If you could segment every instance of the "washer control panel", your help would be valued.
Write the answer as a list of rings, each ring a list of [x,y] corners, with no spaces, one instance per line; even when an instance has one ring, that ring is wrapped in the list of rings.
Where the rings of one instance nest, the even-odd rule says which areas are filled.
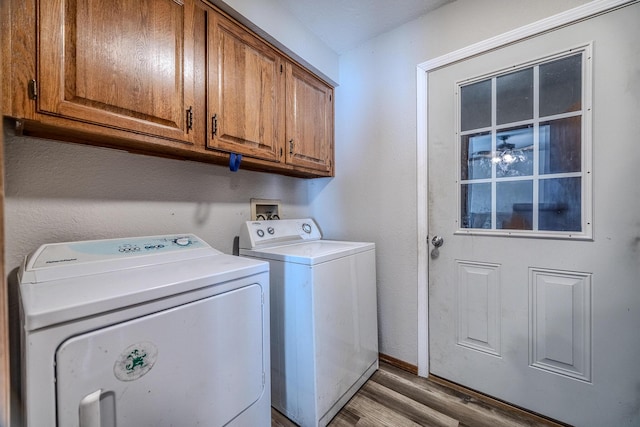
[[[319,228],[313,219],[309,218],[303,219],[272,220],[262,221],[248,221],[242,226],[240,236],[240,248],[245,249],[251,249],[260,246],[279,244],[294,243],[298,241],[311,240],[318,240],[322,238]]]

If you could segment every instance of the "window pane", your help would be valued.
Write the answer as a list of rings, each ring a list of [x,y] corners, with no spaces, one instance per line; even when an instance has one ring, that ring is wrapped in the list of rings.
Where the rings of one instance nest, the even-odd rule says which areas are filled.
[[[545,122],[541,123],[539,128],[540,140],[540,174],[547,174],[573,172],[580,172],[582,159],[581,156],[581,117],[578,116],[564,119]]]
[[[492,160],[491,147],[491,133],[481,133],[479,134],[463,136],[461,140],[461,180],[467,180],[489,178],[491,177]]]
[[[491,229],[491,183],[481,183],[479,184],[461,184],[461,228],[478,228]]]
[[[526,127],[503,130],[496,134],[496,152],[492,160],[496,165],[496,176],[499,177],[529,176],[533,174],[533,129],[530,125]]]
[[[459,148],[459,165],[460,229],[472,234],[494,234],[498,231],[521,230],[510,235],[534,236],[539,232],[545,236],[582,238],[585,226],[590,221],[592,206],[585,206],[582,190],[592,180],[587,171],[591,169],[590,156],[583,155],[590,149],[590,140],[585,137],[586,106],[590,104],[589,92],[584,90],[587,75],[583,75],[590,50],[568,50],[567,56],[541,59],[523,68],[506,68],[473,81],[469,79],[458,88]]]
[[[533,116],[533,67],[496,78],[497,104],[497,125],[531,119]]]
[[[540,117],[580,110],[582,107],[582,54],[572,56],[557,60],[546,64],[540,65],[539,69],[540,89],[539,99],[540,105]]]
[[[527,180],[525,181],[516,181],[500,182],[496,184],[496,220],[498,229],[509,229],[532,230],[533,180]]]
[[[545,179],[540,181],[539,190],[539,230],[565,231],[581,231],[581,178],[577,177],[570,178]]]
[[[481,82],[461,87],[461,130],[463,131],[487,127],[491,126],[491,80],[487,80]]]

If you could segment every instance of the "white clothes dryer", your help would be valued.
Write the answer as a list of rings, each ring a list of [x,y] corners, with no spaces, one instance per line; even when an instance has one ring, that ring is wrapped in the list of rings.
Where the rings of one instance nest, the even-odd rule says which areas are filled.
[[[323,240],[319,228],[311,218],[290,220],[250,221],[242,225],[239,241],[239,255],[268,261],[270,265],[271,313],[271,344],[272,406],[302,427],[326,426],[355,393],[378,368],[378,346],[375,247],[374,243]]]
[[[173,235],[51,244],[43,245],[25,260],[19,271],[19,288],[22,329],[22,358],[24,425],[29,427],[52,426],[68,427],[107,426],[270,426],[269,280],[267,263],[222,254],[194,235]]]

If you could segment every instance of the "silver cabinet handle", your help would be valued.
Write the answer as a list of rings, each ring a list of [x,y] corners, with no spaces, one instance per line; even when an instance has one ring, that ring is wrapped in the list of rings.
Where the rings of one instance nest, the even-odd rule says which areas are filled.
[[[437,248],[441,247],[444,243],[444,241],[443,237],[437,235],[432,238],[431,242],[434,247]]]
[[[100,389],[87,395],[80,401],[79,410],[79,427],[100,427],[101,423],[100,408],[100,399],[102,392],[103,391]]]

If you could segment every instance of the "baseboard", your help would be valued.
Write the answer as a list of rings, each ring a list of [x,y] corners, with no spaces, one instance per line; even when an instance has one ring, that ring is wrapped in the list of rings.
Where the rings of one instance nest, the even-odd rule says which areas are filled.
[[[418,366],[410,364],[401,360],[385,354],[379,353],[379,360],[387,363],[393,366],[411,373],[418,376]]]

